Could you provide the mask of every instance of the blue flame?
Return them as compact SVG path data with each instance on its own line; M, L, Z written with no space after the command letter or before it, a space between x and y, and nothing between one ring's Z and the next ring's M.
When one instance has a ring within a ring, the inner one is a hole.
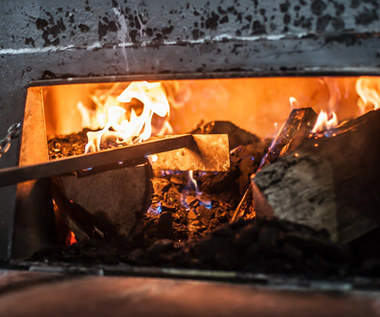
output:
M150 214L157 215L159 215L162 211L161 202L158 202L154 204L156 206L151 205L148 210L147 212Z
M205 208L210 209L212 208L212 202L210 201L205 202L200 200L199 201L200 205L204 206Z

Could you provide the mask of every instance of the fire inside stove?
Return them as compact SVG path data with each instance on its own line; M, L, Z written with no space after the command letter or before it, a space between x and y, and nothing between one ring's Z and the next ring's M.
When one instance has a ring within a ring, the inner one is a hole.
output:
M115 151L141 144L148 144L146 152L140 159L129 160L122 157L112 165L99 168L88 167L72 174L53 177L51 182L58 247L36 253L34 259L55 262L69 261L122 263L147 265L244 270L305 271L314 270L324 273L336 272L344 266L347 273L373 272L374 268L356 245L367 242L366 237L376 231L380 221L378 163L380 87L380 77L311 77L307 78L254 78L144 81L46 86L29 88L26 112L26 123L28 112L42 104L44 132L47 145L39 155L39 161L59 159L103 151ZM186 150L176 147L167 152L155 151L155 144L164 140L179 140L183 135L192 137L197 147ZM22 150L20 164L36 163ZM380 259L377 248L369 259Z

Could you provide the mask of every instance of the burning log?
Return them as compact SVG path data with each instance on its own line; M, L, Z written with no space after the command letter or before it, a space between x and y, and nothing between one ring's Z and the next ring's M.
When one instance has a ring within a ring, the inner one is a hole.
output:
M266 155L260 165L259 169L268 164L274 162L282 155L297 148L308 136L317 119L317 115L312 108L301 108L299 109L294 109L276 137L273 141ZM252 187L251 183L245 192L241 201L237 207L231 220L232 222L242 218L247 214L253 214L254 210L252 199Z
M280 156L286 153L295 149L306 139L313 127L317 119L317 115L312 108L301 108L292 110L289 117L279 133L277 135L269 149L264 161L263 162L260 167L261 168L269 163L275 162Z
M252 178L253 192L257 216L273 216L307 225L316 229L327 229L334 241L349 242L378 226L380 221L379 207L380 177L380 148L378 147L380 135L380 111L372 111L366 114L324 134L315 134L300 145L297 150L280 157L277 162L266 166Z

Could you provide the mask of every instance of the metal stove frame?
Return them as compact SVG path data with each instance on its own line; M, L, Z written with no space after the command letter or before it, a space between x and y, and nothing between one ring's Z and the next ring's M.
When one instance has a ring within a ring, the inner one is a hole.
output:
M9 126L16 122L23 122L26 95L28 86L37 85L145 79L275 76L358 75L380 75L380 5L379 1L347 0L278 0L267 1L249 0L193 0L189 1L167 0L150 1L146 0L88 0L81 2L70 0L15 0L2 3L0 22L2 32L0 39L0 137L4 137ZM25 242L32 239L37 233L29 219L44 217L44 212L36 214L32 211L16 209L16 185L0 188L0 260L7 262L12 257L14 236L19 234ZM0 168L19 165L20 138L13 142L9 152L0 159ZM15 220L19 225L16 231Z

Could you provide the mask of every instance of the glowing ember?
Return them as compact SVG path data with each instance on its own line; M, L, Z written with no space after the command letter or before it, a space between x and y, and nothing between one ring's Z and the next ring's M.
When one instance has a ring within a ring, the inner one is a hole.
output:
M360 97L358 101L358 106L360 109L361 115L371 110L376 110L380 108L380 82L379 78L371 77L360 77L356 82L356 91Z
M337 126L338 124L338 120L336 115L333 111L329 117L328 114L323 111L322 110L319 114L319 115L312 131L312 133L320 132L323 131L331 129Z
M160 82L155 82L151 83L144 81L139 82L133 82L116 98L109 94L103 104L97 97L93 96L92 99L97 107L96 111L90 111L79 102L77 106L82 115L82 123L84 127L89 127L92 129L102 128L100 131L91 131L87 133L88 141L85 149L85 153L99 151L101 144L110 140L116 141L116 143L123 143L128 144L141 142L150 138L152 134L152 120L154 113L160 117L165 117L169 115L169 104L164 90ZM140 114L136 113L135 109L131 108L129 117L127 112L128 104L132 102L132 99L136 99L143 104L143 108ZM171 131L171 126L166 120L160 129L156 134L160 135Z
M69 246L74 244L78 242L77 241L75 235L71 230L70 232L66 238L66 245L68 245Z

